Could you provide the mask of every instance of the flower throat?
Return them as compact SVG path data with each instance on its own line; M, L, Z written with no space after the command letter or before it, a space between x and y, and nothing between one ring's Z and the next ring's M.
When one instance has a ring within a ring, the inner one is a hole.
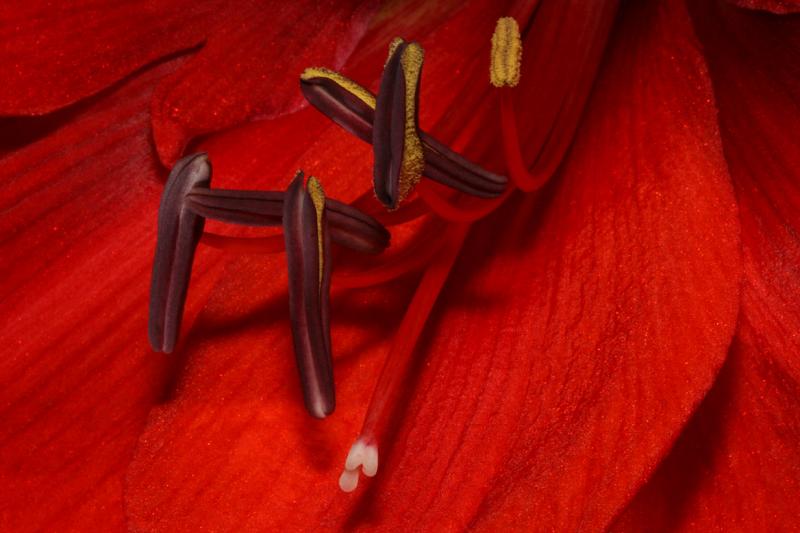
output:
M348 132L373 146L373 186L350 205L325 196L321 182L298 171L285 191L233 190L211 188L212 168L206 154L193 154L178 161L169 174L159 207L157 241L152 275L148 334L153 350L170 353L176 346L196 248L201 244L240 253L285 253L288 276L289 311L295 358L306 410L312 416L323 419L335 410L335 393L330 326L329 298L333 270L331 249L334 244L362 254L379 255L390 246L390 227L425 217L438 230L418 232L394 257L362 270L337 277L337 287L362 288L386 283L419 270L422 278L401 321L375 387L361 429L346 458L338 486L348 493L357 487L361 472L370 478L378 472L378 445L410 371L416 344L461 249L471 223L485 217L505 201L514 190L535 191L550 177L529 175L522 160L513 110L513 87L519 82L522 47L517 21L507 17L499 20L492 39L490 81L500 92L503 145L511 181L468 160L418 127L419 99L424 52L420 44L396 38L391 44L377 95L341 74L321 67L307 68L300 77L300 89L310 104ZM281 227L282 235L263 238L235 238L204 231L206 219L253 227Z

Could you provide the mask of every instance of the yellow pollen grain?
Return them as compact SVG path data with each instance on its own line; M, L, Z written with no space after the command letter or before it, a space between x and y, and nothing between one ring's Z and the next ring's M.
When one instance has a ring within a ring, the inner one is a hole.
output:
M491 50L490 79L491 84L496 87L514 87L519 83L522 52L522 43L519 28L515 19L511 17L503 17L498 19L494 33L491 40L492 45Z
M384 67L394 54L399 46L405 42L401 37L395 37L391 42L389 46L389 51Z
M319 283L321 288L323 275L324 261L324 246L323 223L323 215L325 207L325 196L324 191L319 181L315 177L310 176L307 183L307 191L315 208L316 216L318 244L319 276Z
M360 100L373 109L376 107L376 100L374 95L364 87L337 72L321 67L306 68L301 75L301 79L308 81L314 78L325 78L332 81Z
M424 58L424 51L418 43L410 43L405 49L401 58L401 65L406 83L405 88L405 136L403 158L401 165L399 188L399 201L404 200L413 190L420 180L424 169L424 155L415 120L416 112L416 94Z

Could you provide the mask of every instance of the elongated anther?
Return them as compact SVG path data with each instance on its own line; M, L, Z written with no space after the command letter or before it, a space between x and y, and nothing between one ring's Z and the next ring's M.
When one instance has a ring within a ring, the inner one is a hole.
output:
M310 415L323 419L335 409L335 398L330 340L329 313L329 296L331 271L330 250L330 240L323 192L317 181L310 177L308 189L303 188L303 173L299 171L287 190L284 202L283 227L288 267L290 313L296 360L306 407Z
M189 209L207 219L243 225L264 227L281 226L283 218L284 192L246 190L198 189L189 193L186 198ZM378 221L349 205L326 197L325 204L332 241L363 253L378 254L388 247L390 240L390 234Z
M363 141L372 143L376 97L370 91L338 73L322 68L309 68L304 71L301 77L301 90L308 101L337 124ZM420 129L419 136L422 147L424 163L423 175L459 191L481 198L496 198L505 191L509 179L504 176L492 173L471 162L425 132Z
M372 143L374 155L374 186L376 195L381 202L390 209L398 207L399 203L408 196L420 179L425 165L423 152L418 130L418 107L420 79L424 53L419 44L394 40L389 57L385 67L376 101Z
M148 333L150 344L154 350L169 353L174 349L178 335L190 279L195 250L203 230L204 219L186 207L186 197L193 190L210 187L211 167L206 155L202 153L188 156L178 161L171 171L163 192L158 217L157 241L151 281Z
M387 229L374 218L347 204L327 198L325 204L332 241L338 244L360 252L371 254L378 254L382 252L389 246L391 235Z
M522 52L522 43L519 28L515 19L511 17L503 17L498 19L491 43L490 82L494 87L514 87L519 83Z
M284 191L273 191L210 189L199 189L189 193L186 198L188 207L194 212L208 219L249 226L267 227L282 226Z
M334 71L320 67L306 68L300 77L300 88L307 101L340 126L363 141L371 143L376 101L376 97L372 92L350 79Z

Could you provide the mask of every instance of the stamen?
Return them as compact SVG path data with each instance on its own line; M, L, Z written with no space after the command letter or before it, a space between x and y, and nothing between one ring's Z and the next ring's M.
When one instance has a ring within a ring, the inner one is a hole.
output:
M328 213L332 239L338 244L360 252L371 254L378 254L382 252L389 246L391 235L387 229L377 220L355 208L347 204L331 199L326 199L325 207Z
M307 185L307 191L313 203L316 216L317 233L319 268L319 281L321 286L324 267L323 263L325 252L323 238L323 217L325 214L325 195L321 185L317 179L310 175Z
M389 50L386 62L383 64L385 69L388 65L390 60L395 54L400 46L405 44L405 42L401 37L396 37L392 39L389 45Z
M194 212L208 219L250 226L278 226L282 224L284 198L284 192L208 189L191 192L187 197L187 206ZM328 198L324 200L328 216L332 241L362 253L377 254L389 246L390 234L379 222L355 208L341 202ZM213 244L219 244L224 248L225 244L215 240Z
M487 216L501 205L510 195L514 191L514 187L509 187L500 197L490 200L479 200L470 202L469 198L460 205L455 205L439 195L430 183L425 183L418 188L419 196L426 204L430 210L440 218L451 222L464 223L473 222L481 219Z
M350 133L367 142L373 142L373 124L375 116L375 97L370 91L338 73L322 68L306 69L301 77L301 89L307 100L323 113ZM508 180L505 176L494 174L469 161L420 129L418 135L422 147L424 166L422 174L433 180L465 193L482 198L494 198L502 194L506 187Z
M353 81L338 73L325 68L308 68L301 74L300 83L301 90L308 101L324 114L347 131L366 142L371 143L376 99L375 95L365 88Z
M492 39L490 82L495 87L514 87L519 84L522 52L522 41L517 23L512 17L503 17L498 20ZM542 186L549 178L553 169L537 174L531 174L527 169L521 152L513 103L513 91L503 90L500 96L503 148L511 179L519 189L525 192L533 192Z
M405 380L413 362L413 352L431 311L459 253L469 226L460 224L452 227L445 240L445 246L426 270L397 332L390 352L386 360L371 400L360 435L351 449L346 461L344 470L339 480L339 485L342 490L348 492L354 490L358 483L358 466L366 476L373 476L377 472L378 460L378 447L377 440L385 429L391 409L395 407L402 391Z
M419 132L425 149L425 167L424 174L433 180L465 193L481 198L495 198L501 195L506 190L508 181L505 176L492 173L473 163L424 132Z
M249 226L266 227L280 226L282 222L284 192L273 191L256 191L213 189L192 191L187 197L187 206L196 213L208 219Z
M324 418L334 410L335 399L330 342L329 311L330 267L329 235L326 218L321 187L317 188L310 183L314 193L303 189L303 174L299 171L288 189L284 201L283 224L289 276L289 290L290 312L296 359L307 410L313 417Z
M519 28L515 19L511 17L503 17L498 19L492 39L490 71L490 83L496 87L514 87L519 83L522 52L522 43Z
M379 200L390 209L394 209L408 196L420 179L424 168L424 160L422 148L418 133L418 103L419 81L424 55L422 48L416 43L405 43L401 41L394 43L385 68L376 102L372 144L374 153L374 185L376 194Z
M149 342L154 350L169 353L174 349L178 335L190 279L195 250L203 230L204 219L186 208L186 196L195 189L210 187L211 167L206 154L200 153L185 157L176 163L169 175L162 196L158 217L157 241L152 273L148 330Z

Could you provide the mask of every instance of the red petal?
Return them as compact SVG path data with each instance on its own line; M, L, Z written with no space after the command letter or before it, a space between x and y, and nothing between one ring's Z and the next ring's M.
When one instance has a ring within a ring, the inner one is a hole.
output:
M55 530L106 530L123 527L122 472L145 417L168 376L167 360L149 350L145 340L148 278L153 249L154 219L162 182L153 162L147 132L149 98L156 81L179 66L173 62L154 69L89 107L75 121L3 161L0 203L3 261L0 273L0 344L6 348L0 364L1 467L3 474L2 523L8 531Z
M161 84L153 101L153 121L154 135L161 159L169 166L178 158L191 138L225 128L255 117L268 118L297 109L304 102L298 87L300 74L307 66L326 65L337 70L343 65L364 33L377 5L375 0L276 3L268 8L259 0L238 2L210 37L205 47L185 67Z
M186 49L202 42L210 28L216 23L218 8L226 3L220 0L155 0L148 2L146 8L134 3L113 0L69 2L65 3L21 0L14 2L4 2L0 8L0 25L6 30L3 34L3 53L0 60L4 77L0 92L0 115L44 114L102 90L147 63L176 51Z
M749 13L728 6L695 8L695 23L706 50L720 112L720 125L726 154L739 201L744 255L744 279L738 332L734 346L720 380L665 463L619 521L618 529L651 530L650 524L661 521L677 529L705 531L789 531L797 526L796 498L800 492L800 338L800 303L796 296L800 292L800 158L797 140L800 133L800 70L794 57L800 46L800 20Z
M444 318L441 336L431 344L439 379L478 393L470 406L447 396L454 388L433 385L413 417L419 425L406 441L408 450L421 446L426 429L441 455L445 447L452 451L447 463L422 455L437 471L427 479L445 494L474 495L473 526L480 530L512 530L526 524L553 531L602 530L662 457L710 385L725 356L736 318L739 262L736 211L720 149L711 92L688 18L681 4L665 2L655 6L628 5L573 149L534 237L529 222L541 205L522 205L510 218L517 234L488 265L482 265L475 276L451 279L451 286L483 297L483 310L454 312L456 324ZM397 477L413 484L418 461L400 458ZM449 336L444 330L469 332L480 328L482 338ZM455 300L466 310L475 297L464 296ZM497 237L490 227L483 234L484 246ZM457 501L439 497L442 512ZM487 305L497 314L487 326ZM417 499L414 504L428 508L428 501ZM437 423L451 428L437 433Z
M710 88L686 14L677 3L652 12L629 12L563 178L538 202L531 198L510 204L474 232L436 313L422 351L429 356L409 390L409 405L398 413L397 432L376 480L358 497L341 495L335 485L351 437L355 435L401 305L407 298L406 286L334 295L333 321L339 403L336 414L321 424L304 417L291 358L283 281L272 277L279 264L243 261L228 272L227 281L195 329L191 363L173 401L154 412L128 476L128 507L133 527L148 530L321 528L460 529L470 523L483 529L602 529L657 463L712 382L726 354L738 308L738 219L720 148ZM469 58L472 39L449 42ZM343 144L332 143L320 162L336 151L344 164ZM490 146L493 140L479 137L474 149Z

